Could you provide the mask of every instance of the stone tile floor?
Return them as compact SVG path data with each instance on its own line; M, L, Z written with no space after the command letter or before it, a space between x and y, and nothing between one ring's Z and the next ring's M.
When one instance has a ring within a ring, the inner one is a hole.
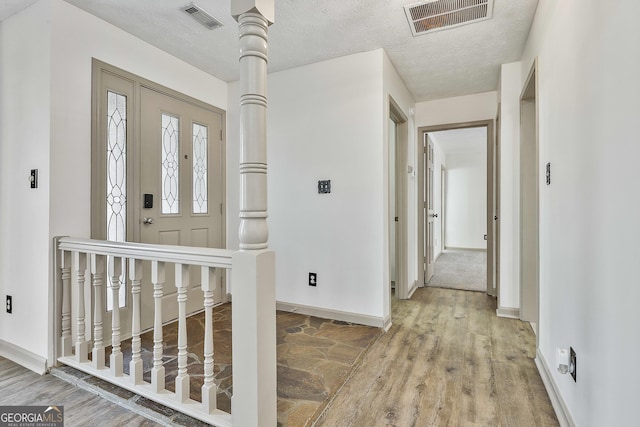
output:
M278 426L300 427L309 425L317 419L336 393L361 362L366 352L382 333L382 329L294 313L278 311L276 316L277 360ZM218 387L217 403L219 409L231 412L230 398L232 393L231 336L231 304L224 304L214 308L214 368L215 380ZM188 343L188 370L191 380L191 398L200 402L203 377L204 313L188 317L187 327ZM174 391L177 368L177 321L163 327L165 380L167 390ZM144 380L149 382L153 356L153 330L141 335ZM122 342L125 374L129 369L128 364L131 358L131 340ZM87 379L97 386L117 395L117 388L100 380ZM136 398L137 404L162 413L163 409L145 399ZM109 347L106 352L107 366L110 352ZM175 411L165 408L173 413L164 415L174 417ZM184 425L194 425L189 421Z

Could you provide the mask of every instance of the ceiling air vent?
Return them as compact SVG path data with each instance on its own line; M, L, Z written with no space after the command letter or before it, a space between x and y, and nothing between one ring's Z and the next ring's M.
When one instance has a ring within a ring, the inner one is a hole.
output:
M422 2L410 5L404 7L407 18L414 36L431 33L436 31L453 28L464 25L489 19L492 17L493 7L493 0L428 0Z
M215 29L221 27L222 23L216 19L211 15L202 9L195 3L192 3L182 8L182 10L188 14L205 27L209 29Z

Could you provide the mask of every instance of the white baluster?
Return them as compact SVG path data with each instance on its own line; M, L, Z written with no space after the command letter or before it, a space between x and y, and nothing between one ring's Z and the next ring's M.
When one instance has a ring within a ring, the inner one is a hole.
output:
M216 269L203 266L201 269L201 285L204 295L205 324L204 347L204 383L201 390L202 402L204 411L211 414L217 407L216 394L217 396L217 387L214 381L214 354L213 331L213 317L214 293L218 285L218 277Z
M131 281L132 303L132 358L130 362L130 378L134 384L140 384L143 380L143 363L141 357L140 320L140 299L142 275L142 261L135 259L129 259L129 276Z
M118 377L123 375L123 356L121 351L120 332L120 312L119 301L120 279L122 272L122 257L113 256L109 258L108 266L109 274L111 278L112 303L112 351L110 357L110 369L113 376Z
M185 402L189 399L190 389L190 379L187 368L187 324L186 313L187 291L190 280L189 272L190 266L183 264L175 264L175 283L177 290L177 300L179 312L178 317L178 373L175 382L175 389L176 399L180 402Z
M86 362L88 359L88 342L86 341L85 326L85 300L84 295L86 263L86 253L74 252L73 254L74 268L76 272L76 281L78 294L77 297L77 334L75 350L76 350L76 358L79 363Z
M163 366L163 341L162 318L162 308L163 286L165 279L165 263L158 261L152 261L151 277L154 288L153 294L155 307L154 314L154 336L153 359L153 365L151 373L151 383L152 389L155 393L159 393L165 390L165 370Z
M94 344L92 352L92 366L96 369L102 369L105 365L105 350L103 342L103 321L102 316L104 311L103 298L103 280L105 269L105 257L101 255L90 254L90 268L93 280L94 296L94 311L93 315L94 323Z
M71 254L67 251L61 251L60 261L61 265L62 293L62 310L61 327L60 356L70 356L72 353L71 318Z

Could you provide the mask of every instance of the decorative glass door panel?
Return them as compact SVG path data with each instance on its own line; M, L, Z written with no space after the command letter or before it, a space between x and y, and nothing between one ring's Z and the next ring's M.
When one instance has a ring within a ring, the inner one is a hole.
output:
M144 243L214 247L223 247L222 232L222 212L211 207L222 205L222 161L220 139L212 137L220 135L222 123L221 115L150 89L143 88L141 92L141 134L140 192L144 195L152 195L152 199L160 202L147 207L142 206L139 214L141 222L140 241ZM173 265L167 265L164 293L163 315L167 321L177 317L176 309ZM187 310L203 307L199 271L191 271L191 289L187 301ZM149 287L143 287L142 294L143 307L142 312L152 313L151 307L153 300ZM153 318L142 319L143 326L151 326Z
M127 112L127 96L111 91L107 91L106 144L107 148L106 165L106 240L124 242L127 236ZM125 281L119 289L119 307L123 308L126 304L127 287ZM107 290L106 295L107 311L111 311L113 307L113 293ZM107 282L110 288L113 279L109 276ZM126 268L121 273L122 278L126 277Z
M193 183L192 190L193 208L192 212L195 214L204 214L208 213L208 187L207 183L208 179L208 127L194 122L192 126L193 146L193 153L192 157L193 169Z

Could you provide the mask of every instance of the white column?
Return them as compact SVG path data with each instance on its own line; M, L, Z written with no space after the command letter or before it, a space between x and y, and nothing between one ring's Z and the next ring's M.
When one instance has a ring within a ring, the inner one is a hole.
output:
M249 250L266 249L268 245L267 208L267 168L266 119L267 107L266 84L268 47L267 34L268 27L273 21L273 1L243 0L232 0L232 13L239 24L240 40L240 132L241 144L240 176L241 182L240 213L240 228L239 232L240 248ZM265 10L269 5L271 10Z
M233 425L252 427L271 427L277 425L276 353L275 267L275 254L271 251L240 251L233 254L232 269L232 289L233 295L232 326L232 358L233 382L232 415Z
M241 251L234 254L232 266L233 294L233 382L232 415L233 424L245 427L270 427L277 424L276 363L275 306L275 254L268 250L267 203L267 161L266 126L267 106L266 85L268 46L267 31L274 18L274 0L231 0L231 13L239 23L240 43L240 114L241 154L240 173L241 177L239 241Z

